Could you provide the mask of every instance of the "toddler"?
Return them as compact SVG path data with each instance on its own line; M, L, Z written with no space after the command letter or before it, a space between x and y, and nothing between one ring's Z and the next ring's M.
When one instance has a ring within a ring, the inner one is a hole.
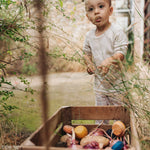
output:
M111 0L85 0L85 4L86 14L87 18L97 27L87 32L86 36L83 49L85 62L87 66L87 72L90 74L94 74L95 77L94 88L96 99L96 104L97 106L110 105L115 105L122 104L120 103L122 102L117 100L117 89L116 85L119 84L120 80L120 69L119 65L124 59L127 49L128 40L126 35L121 28L119 28L114 24L110 23L109 17L110 17L113 12L113 8L111 4Z

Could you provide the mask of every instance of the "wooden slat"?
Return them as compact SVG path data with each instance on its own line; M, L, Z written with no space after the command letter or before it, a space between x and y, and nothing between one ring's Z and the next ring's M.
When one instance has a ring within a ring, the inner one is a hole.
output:
M72 117L71 113L72 109L71 111L72 107L64 107L60 110L62 110L61 113L61 120L62 120L64 124L71 124L71 119L72 121L71 117Z
M35 146L33 147L25 146L21 148L18 149L21 150L46 150L44 146ZM49 150L74 150L71 148L57 147L56 147L50 147ZM80 148L76 149L76 150L80 150L78 149Z
M120 107L116 106L96 106L94 107L91 106L87 107L72 107L72 120L121 120L126 123L129 124L130 117L129 116L129 112L121 106Z
M146 11L146 8L147 10L149 3L150 5L150 1L147 1L144 7L144 11Z
M150 26L149 26L144 29L144 33L146 33L149 29L150 31Z
M52 135L53 137L53 135L59 124L63 122L65 124L71 124L71 118L69 117L70 107L64 107L60 108L52 117L51 116L45 125L44 124L33 133L28 140L29 140L35 144L36 146L40 146L44 144L43 138L44 136L44 126L47 125L49 129L49 131L47 131L49 135L49 139ZM54 139L56 140L58 137L59 136L55 136L55 138L51 141L53 141L52 145L53 143L54 145ZM60 132L59 134L61 134Z
M146 39L145 41L144 39L144 44L148 44L149 43L150 45L150 39Z
M145 20L144 18L145 23L144 36L144 41L145 47L150 47L150 26L149 22L150 12L150 0L145 0L145 5L144 9L145 13Z
M57 125L58 125L62 122L61 119L61 109L59 109L47 122L45 125L47 125L49 127L49 131L46 132L49 132L49 136L51 136L54 132L57 127ZM44 140L43 142L44 137L43 139L44 133L44 124L39 128L31 135L29 140L34 143L34 144L38 146L43 145Z
M145 16L144 20L145 18L145 22L150 16L150 12L148 12Z
M135 119L132 111L130 114L131 118L130 116L131 120L130 119L131 130L131 145L134 146L135 149L137 150L141 150L140 146L137 132L135 124L137 123L135 123Z
M41 146L22 146L18 149L21 150L45 150L45 147Z
M71 107L65 106L66 107L61 107L61 111L60 109L61 113L61 119L60 119L62 124L57 131L57 134L56 132L52 134L50 140L49 138L49 143L51 146L55 146L57 142L60 138L60 137L62 134L62 126L65 124L70 124L71 126ZM53 122L52 118L50 118L50 122ZM50 126L49 126L50 128L52 127Z
M49 139L48 144L48 146L55 146L57 142L57 140L58 142L61 136L62 136L62 132L61 132L63 127L63 123L61 123L57 129Z

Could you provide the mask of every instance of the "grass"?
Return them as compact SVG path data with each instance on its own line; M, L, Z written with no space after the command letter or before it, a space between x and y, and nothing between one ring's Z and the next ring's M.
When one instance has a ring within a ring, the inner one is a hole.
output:
M9 135L13 133L14 134L20 137L22 139L17 139L11 138L11 141L14 141L13 144L21 142L37 129L42 123L42 117L40 101L40 94L39 87L36 86L36 91L33 95L25 93L21 91L15 91L15 97L11 97L7 102L8 104L17 106L18 108L8 115L9 119L9 123L7 122L3 125L9 124L8 128L6 129L9 131L14 131L9 133ZM94 95L92 89L92 84L84 82L78 82L81 81L77 79L81 78L75 77L69 74L68 76L68 74L64 76L66 77L60 78L61 82L57 84L55 83L54 85L50 85L49 91L47 92L50 100L49 107L50 107L49 116L50 117L55 112L62 106L73 106L90 105L94 105ZM6 142L10 144L10 137L7 137ZM72 82L72 80L78 80L76 82ZM32 82L37 82L37 80ZM64 82L61 81L64 80Z
M125 73L124 74L124 85L123 89L120 89L125 91L125 96L124 94L123 100L126 106L132 111L133 111L135 119L136 119L136 127L139 137L139 142L140 140L142 150L146 150L150 149L150 109L149 111L150 105L150 100L149 102L150 96L150 86L149 88L150 82L150 73L149 66L146 64L139 62L141 63L136 64L132 70ZM146 139L144 138L147 137Z
M24 93L22 92L17 92L13 98L9 99L8 103L12 105L14 105L18 107L18 109L14 110L12 114L10 116L11 120L17 124L18 128L18 130L26 129L28 131L34 131L41 123L40 111L40 107L37 101L37 98L38 95L34 95L33 97L36 101L31 101L30 98L31 100L30 96L26 97L28 96Z

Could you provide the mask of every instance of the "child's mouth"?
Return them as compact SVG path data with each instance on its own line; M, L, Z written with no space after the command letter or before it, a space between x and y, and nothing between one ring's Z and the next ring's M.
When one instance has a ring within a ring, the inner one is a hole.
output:
M101 18L99 17L94 20L97 22L101 22Z

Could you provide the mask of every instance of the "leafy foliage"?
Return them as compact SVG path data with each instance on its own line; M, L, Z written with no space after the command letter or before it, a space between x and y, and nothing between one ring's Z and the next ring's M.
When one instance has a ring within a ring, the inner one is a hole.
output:
M21 63L26 62L30 60L32 56L32 52L28 51L31 46L29 42L29 37L25 32L28 28L29 26L27 21L27 17L25 15L25 11L26 11L24 3L18 1L10 0L1 0L0 3L0 121L1 119L0 128L0 143L5 144L5 138L2 136L6 137L10 134L9 131L13 129L10 128L15 125L15 123L10 120L10 117L14 109L20 109L18 106L7 103L10 98L15 96L14 90L17 90L27 92L34 94L34 90L30 88L30 83L23 77L19 76L20 82L21 82L25 85L25 89L22 89L17 87L10 82L10 81L6 80L6 77L10 67L13 66L17 68L16 65L21 66ZM11 70L16 76L15 70ZM12 125L9 127L8 123ZM9 130L5 127L8 126Z

